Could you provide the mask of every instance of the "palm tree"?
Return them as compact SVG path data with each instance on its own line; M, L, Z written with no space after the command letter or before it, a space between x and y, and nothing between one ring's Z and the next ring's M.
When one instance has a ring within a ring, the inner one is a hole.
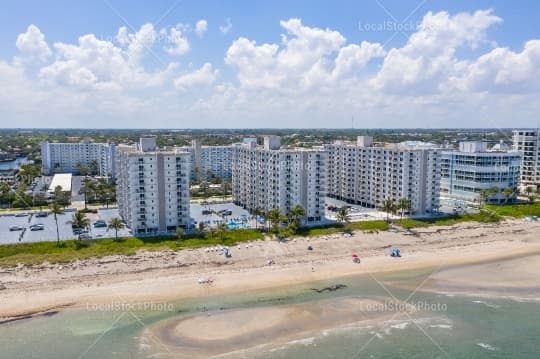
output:
M61 245L60 244L59 228L58 223L58 215L62 215L64 212L63 208L57 203L53 203L51 207L51 213L53 214L56 226L57 238L57 246Z
M404 212L407 212L411 210L411 205L412 207L411 200L407 198L402 198L398 200L397 208L398 208L400 212L401 222L403 221Z
M88 175L90 171L88 167L83 164L79 162L76 164L76 168L81 176L86 176Z
M258 222L259 224L258 218L264 214L262 210L261 209L257 207L251 211L251 213L255 218L255 228L257 231L258 227Z
M298 204L290 211L289 210L288 216L289 224L292 224L296 229L300 226L302 218L304 218L306 214L306 211L302 205Z
M209 183L205 181L202 181L199 186L199 189L203 194L204 201L206 202L209 196Z
M269 210L266 217L267 217L272 227L272 231L276 233L278 232L280 224L283 222L284 218L283 214L281 212L278 208L276 208Z
M336 220L341 224L348 223L350 222L349 209L348 207L340 207L336 215Z
M204 237L204 232L205 234L206 227L205 223L201 222L199 222L198 225L198 230L199 236Z
M176 233L177 239L181 240L184 235L184 233L185 233L183 228L181 227L177 227L176 229Z
M100 168L99 164L97 160L92 160L89 167L89 171L92 175L96 176L99 175L100 169Z
M489 191L485 189L482 189L479 194L480 206L481 207L486 202L490 195Z
M532 186L528 186L525 188L525 192L530 203L531 201L531 204L534 200L533 191L534 193L534 188Z
M231 183L227 181L223 181L225 182L222 182L221 186L223 198L224 200L228 194L231 190Z
M387 198L389 199L385 199L381 204L379 208L382 211L386 213L387 217L387 222L390 222L390 218L389 215L395 211L395 206L394 202L391 199Z
M115 230L115 241L119 240L118 239L118 230L120 230L124 228L124 225L121 219L117 217L110 219L110 221L108 227L108 229L111 229Z
M82 229L84 228L88 228L90 224L90 220L87 218L86 213L81 211L77 211L72 217L72 223L74 228ZM80 233L79 231L78 239L80 240Z
M505 201L507 204L510 198L515 192L513 188L509 187L506 188L502 191L504 192L502 192L505 198Z
M92 180L87 178L86 177L83 181L83 186L80 191L84 194L84 205L85 211L87 208L88 196L89 198L92 193L92 195L95 193L96 189Z
M228 230L229 229L225 223L219 223L217 227L215 229L216 233L220 236L220 241L223 242L223 238L225 234Z

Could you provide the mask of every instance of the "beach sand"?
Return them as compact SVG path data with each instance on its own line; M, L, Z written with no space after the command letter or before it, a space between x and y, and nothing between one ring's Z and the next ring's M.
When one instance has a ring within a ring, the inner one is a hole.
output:
M315 335L324 329L340 326L345 324L387 319L395 313L389 311L373 310L388 305L389 298L369 299L357 297L343 297L326 300L322 300L299 304L229 310L205 313L161 321L150 327L145 333L150 339L142 341L155 343L155 352L168 352L175 353L175 357L182 358L207 357L224 353L229 353L270 343L274 345Z
M6 320L48 311L67 306L83 306L98 303L125 302L134 303L146 301L161 302L208 295L209 291L214 295L280 287L365 273L389 272L427 268L438 268L421 289L432 290L438 289L464 291L496 286L509 290L532 292L539 286L534 274L540 272L540 223L511 220L500 223L486 224L472 223L419 229L416 236L390 232L370 233L357 232L350 238L339 234L308 239L296 238L284 244L274 240L257 241L232 248L233 258L225 258L214 252L207 252L204 248L173 251L142 252L132 256L112 256L63 264L48 264L0 268L0 281L5 287L0 293L0 320ZM403 258L391 258L388 253L391 246L400 246ZM200 277L214 277L213 285L202 285L197 282ZM360 254L362 264L354 264L351 259L352 252ZM514 258L517 262L496 263L506 258ZM275 260L275 265L266 265L269 259ZM308 245L313 246L313 251L306 250Z

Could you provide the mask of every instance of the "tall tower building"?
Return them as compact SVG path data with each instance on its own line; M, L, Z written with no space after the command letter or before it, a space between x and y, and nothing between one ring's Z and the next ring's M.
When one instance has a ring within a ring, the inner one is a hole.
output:
M411 201L411 211L415 214L424 214L438 211L439 207L440 179L440 152L431 146L421 143L411 143L389 144L382 146L374 146L372 136L359 136L356 142L337 141L324 147L328 152L328 195L341 200L369 208L378 208L384 200L389 199L395 202L404 197Z
M513 130L513 149L520 152L522 156L521 161L521 184L523 187L534 186L538 188L540 185L540 130Z
M326 187L326 164L327 156L324 150L318 149L285 148L280 146L280 139L276 136L265 137L263 146L258 146L255 139L245 139L242 143L233 145L232 162L232 176L233 198L234 202L249 210L259 209L266 212L277 207L282 213L287 213L297 205L301 205L306 211L306 222L320 221L324 218Z
M155 138L147 137L141 139L138 146L118 146L116 162L118 187L117 196L120 215L135 235L155 235L173 233L178 227L186 229L190 227L189 187L190 163L190 153L175 149L158 149L155 142Z

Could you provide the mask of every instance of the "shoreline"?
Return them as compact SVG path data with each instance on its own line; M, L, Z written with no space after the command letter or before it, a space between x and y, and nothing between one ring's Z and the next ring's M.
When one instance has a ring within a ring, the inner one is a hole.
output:
M36 315L40 313L68 308L82 308L86 305L116 302L136 303L146 301L161 302L283 287L356 275L399 272L442 267L449 269L526 257L540 254L540 224L512 220L497 224L462 224L421 229L417 238L400 233L382 232L377 234L355 233L353 237L335 235L306 239L301 238L285 243L270 240L258 241L232 248L234 255L230 260L211 252L205 252L203 248L178 251L143 252L132 256L115 256L79 261L69 264L6 268L0 268L0 280L7 288L0 291L0 317L3 321ZM391 246L399 246L402 250L403 258L392 258L387 254ZM463 285L477 286L482 279L477 276L465 276ZM200 278L214 277L213 285L198 284ZM352 264L351 253L359 253L361 264ZM540 270L540 261L529 262L532 272ZM529 277L529 283L519 282L515 287L531 285ZM265 262L271 258L277 263L270 266ZM421 289L432 290L432 283ZM307 251L307 245L313 246L314 251ZM516 274L509 273L508 281ZM449 279L440 277L439 282Z

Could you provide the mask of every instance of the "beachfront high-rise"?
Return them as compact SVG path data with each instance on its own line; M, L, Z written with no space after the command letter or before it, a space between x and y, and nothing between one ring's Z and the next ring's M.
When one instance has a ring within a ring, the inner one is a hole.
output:
M513 149L520 152L522 154L521 165L521 185L525 187L529 186L540 187L540 130L513 130Z
M80 164L90 168L96 163L99 169L99 175L104 176L115 176L115 165L114 161L116 145L107 143L92 143L87 139L80 143L54 143L46 141L41 143L42 168L42 172L47 175L55 173L78 173Z
M195 179L200 178L205 180L209 180L214 176L223 180L231 180L232 174L232 146L228 145L218 146L203 146L199 139L192 139L192 146L185 146L181 148L191 154L191 178Z
M190 225L189 184L190 166L190 156L188 152L176 149L158 149L154 137L142 137L138 145L130 146L120 145L117 149L116 167L117 171L117 197L120 217L124 220L135 235L155 235L175 232L178 227L188 229Z
M412 214L424 214L437 212L439 208L440 178L440 151L433 146L416 143L389 144L377 146L373 144L373 138L369 136L359 136L356 142L340 141L325 145L328 155L328 181L327 190L329 196L354 204L370 208L378 208L385 200L389 199L397 203L402 197L410 200Z
M323 220L325 211L326 179L326 167L327 155L323 149L306 149L281 147L279 136L265 136L263 146L258 146L256 138L247 138L240 144L233 145L232 166L232 183L233 201L249 210L258 209L265 212L275 208L279 209L283 213L287 213L297 205L303 206L306 211L306 221L310 222Z
M458 151L441 151L441 197L451 201L479 203L482 191L497 189L497 193L493 192L485 200L490 203L501 203L509 201L516 197L520 180L520 153L516 151L505 151L503 145L495 145L493 149L488 151L487 142L460 142ZM504 194L505 189L511 189L512 193Z

